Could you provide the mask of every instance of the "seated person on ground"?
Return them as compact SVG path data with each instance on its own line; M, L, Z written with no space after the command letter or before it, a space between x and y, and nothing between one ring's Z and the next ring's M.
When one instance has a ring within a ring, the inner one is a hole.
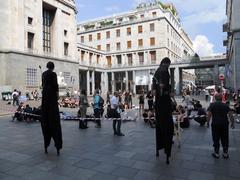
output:
M14 121L16 118L18 121L22 121L23 119L23 115L20 113L23 112L24 108L24 104L25 103L21 102L18 107L13 117L12 121Z
M188 128L190 124L189 121L189 119L188 119L186 111L183 106L179 105L178 104L177 111L175 112L177 116L176 122L177 120L177 122L180 121L180 127L183 128Z
M204 108L201 107L203 106L199 103L195 108L196 112L197 110L197 114L194 118L194 120L200 124L200 126L204 126L207 121L206 114L206 112Z
M27 104L23 111L25 113L33 114L31 113L33 112L32 109L29 104ZM32 115L24 115L24 120L27 120L25 121L30 122L32 119Z

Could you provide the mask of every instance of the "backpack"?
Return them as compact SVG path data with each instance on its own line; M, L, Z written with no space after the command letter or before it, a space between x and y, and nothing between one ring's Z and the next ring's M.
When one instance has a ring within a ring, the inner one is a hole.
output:
M99 102L99 106L102 107L104 106L104 100L100 95L99 98L100 96Z

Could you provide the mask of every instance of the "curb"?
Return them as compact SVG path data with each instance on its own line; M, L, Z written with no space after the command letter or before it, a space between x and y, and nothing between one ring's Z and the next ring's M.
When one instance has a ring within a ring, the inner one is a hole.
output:
M9 113L11 112L7 113L0 113L0 117L13 115L15 113Z

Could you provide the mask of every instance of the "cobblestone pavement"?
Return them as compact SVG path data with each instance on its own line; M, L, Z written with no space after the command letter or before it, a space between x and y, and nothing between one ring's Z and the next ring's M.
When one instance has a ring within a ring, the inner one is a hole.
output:
M49 149L49 154L45 156L43 148L43 140L40 125L39 123L10 122L11 117L3 116L0 119L0 125L1 129L0 134L0 180L41 180L45 179L52 180L128 180L153 180L157 179L162 180L181 180L185 179L190 180L240 180L240 127L238 123L235 129L230 129L230 158L226 160L222 158L216 160L211 157L212 147L211 133L209 128L201 127L191 120L191 127L183 131L180 150L174 143L170 165L165 165L165 156L162 151L157 159L155 155L155 130L149 127L141 120L134 122L123 123L122 130L125 135L124 137L113 136L112 125L110 121L104 121L101 129L97 129L93 123L89 122L89 128L84 130L78 129L78 122L74 121L62 121L63 139L63 149L59 158L57 155L53 143ZM132 116L136 112L132 112Z

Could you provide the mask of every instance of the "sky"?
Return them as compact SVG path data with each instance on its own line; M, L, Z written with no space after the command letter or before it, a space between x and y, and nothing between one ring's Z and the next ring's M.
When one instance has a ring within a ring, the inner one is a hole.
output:
M226 34L222 32L222 26L226 20L226 0L161 0L161 2L170 2L174 4L178 12L183 28L193 42L194 46L194 50L201 56L205 56L222 53L226 53L226 49L223 45L223 41L226 37ZM84 21L96 18L123 12L126 12L135 8L138 3L145 2L149 2L152 0L76 0L76 5L78 10L77 19L78 22Z

